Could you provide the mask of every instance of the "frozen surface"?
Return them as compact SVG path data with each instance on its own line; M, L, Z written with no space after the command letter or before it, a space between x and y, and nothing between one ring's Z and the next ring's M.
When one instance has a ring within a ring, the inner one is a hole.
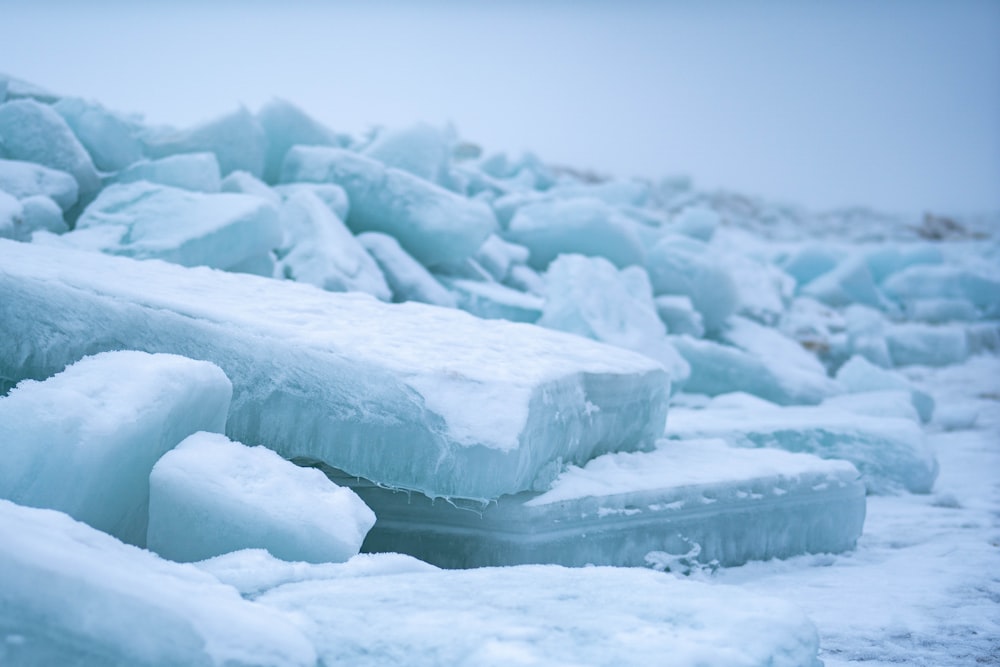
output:
M800 293L812 297L832 306L844 306L854 303L880 308L884 306L885 299L875 284L874 279L864 257L857 253L841 260L834 269L819 276L802 287Z
M90 155L96 167L103 172L117 172L142 158L142 145L137 137L134 125L120 115L106 109L99 104L77 98L63 97L53 107L64 119Z
M0 378L44 377L86 353L119 346L179 353L216 362L233 381L235 391L226 434L246 444L265 444L287 457L314 459L384 484L419 490L433 496L492 498L549 483L560 462L583 462L600 453L646 446L662 433L667 401L666 375L656 362L638 354L539 327L478 319L458 311L417 304L386 305L365 295L330 293L294 283L0 240L0 283L5 297L0 304Z
M59 512L22 507L0 499L0 616L0 664L23 666L73 665L81 667L177 665L231 667L314 667L317 658L312 644L280 612L242 599L235 590L194 567L167 562L146 551L122 543Z
M969 355L969 348L965 327L961 325L934 325L918 323L902 323L890 327L886 333L886 341L893 364L897 366L918 365L944 366L962 363Z
M257 114L257 119L265 133L267 147L263 179L268 183L277 183L280 178L283 161L288 150L295 145L326 146L340 146L340 140L334 132L311 117L293 104L283 99L273 99L265 104Z
M442 277L444 283L454 296L458 307L479 317L487 319L502 319L515 322L536 323L542 315L544 302L540 297L522 292L498 283L463 279L451 279Z
M443 184L451 151L452 140L447 132L425 123L419 123L409 127L381 131L363 151L365 155L380 161L388 167L398 168L428 181Z
M702 316L694 307L689 297L681 295L663 295L654 298L654 303L658 314L661 320L666 325L668 333L678 335L687 335L697 338L703 337L705 331Z
M668 436L683 439L702 437L719 437L736 446L753 447L774 447L792 451L813 453L824 458L847 460L854 464L862 474L869 491L876 493L894 492L902 488L912 492L927 493L931 491L938 471L938 464L919 425L907 418L873 417L828 406L751 407L715 408L698 410L675 408L671 412L667 430Z
M5 238L17 240L26 240L26 228L24 224L23 213L23 205L14 197L4 192L0 191L0 238Z
M37 195L49 196L58 203L64 211L76 203L78 195L78 186L75 178L68 173L30 162L17 160L0 159L0 190L5 192L19 199Z
M233 387L219 368L211 364L172 355L137 352L110 352L86 358L43 382L25 380L0 400L0 441L3 445L4 466L0 467L0 496L25 505L57 509L132 544L145 545L149 473L157 459L189 435L200 430L223 431Z
M350 578L289 584L270 590L258 598L259 603L292 612L300 628L314 643L325 664L439 666L581 665L662 664L666 655L676 667L798 667L815 665L816 637L814 626L790 603L727 588L680 581L650 570L599 568L568 569L555 566L523 566ZM350 601L348 614L341 601Z
M496 221L490 208L481 202L464 198L407 172L386 167L376 160L343 149L297 146L287 152L282 169L281 181L288 183L300 181L336 183L347 192L351 206L346 222L354 232L377 231L393 235L409 253L426 266L451 262L459 262L473 254L496 226Z
M73 232L51 241L52 243L141 259L160 259L187 266L208 266L224 269L266 253L280 244L281 237L277 210L266 201L250 195L198 193L146 182L108 186L81 215Z
M21 240L29 240L35 231L44 231L56 234L62 234L68 231L68 226L63 216L62 210L56 202L44 195L37 195L21 199L22 217Z
M216 156L223 176L237 170L246 171L258 177L263 174L267 148L267 136L260 122L244 107L236 111L184 130L160 134L146 140L146 153L151 157L160 158L181 153L213 152Z
M454 308L457 304L455 296L439 283L429 271L407 253L392 236L376 232L365 232L355 237L374 259L379 266L392 293L394 302L415 301L435 305Z
M737 287L722 258L702 242L685 237L667 236L658 241L649 251L646 261L646 265L655 295L680 295L689 297L695 309L700 312L707 330L716 330L722 326L726 318L735 313L739 305L739 296Z
M865 488L852 464L774 450L735 449L718 440L662 441L653 452L609 454L595 458L582 467L569 466L544 493L507 496L488 506L458 506L382 489L334 474L339 483L352 484L376 512L378 521L364 544L367 551L401 551L445 567L553 563L574 566L595 565L648 566L649 553L666 554L696 562L728 565L811 552L837 552L852 548L861 531L865 512Z
M216 433L199 432L188 437L158 461L149 476L149 507L148 548L166 558L183 562L201 560L241 549L264 548L276 557L289 561L326 562L345 561L357 554L365 535L375 521L375 515L351 490L336 486L317 470L297 467L264 447L247 447Z
M198 192L215 193L221 191L221 178L218 160L213 153L203 152L199 153L183 153L154 160L137 161L121 171L115 177L116 182L127 183L138 181L145 181Z
M861 356L854 356L845 363L838 371L835 378L851 392L865 392L889 390L905 391L909 394L910 398L922 421L930 421L935 409L935 402L931 395L917 388L904 376L897 372L880 368Z

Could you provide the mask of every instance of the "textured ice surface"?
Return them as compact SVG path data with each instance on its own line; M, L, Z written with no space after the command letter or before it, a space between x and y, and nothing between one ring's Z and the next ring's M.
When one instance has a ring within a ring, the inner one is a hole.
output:
M181 153L211 152L216 155L223 177L236 170L242 170L259 177L263 174L268 140L264 129L255 116L243 107L236 111L187 129L149 138L146 142L146 153L151 157L160 158Z
M317 460L387 485L421 490L431 496L490 498L547 483L558 470L558 462L583 462L604 452L644 447L662 432L666 412L667 378L658 363L638 354L539 327L478 319L459 311L416 304L386 305L366 295L330 293L295 283L6 241L0 245L0 378L44 377L90 352L121 347L178 353L216 362L234 382L234 399L227 427L229 437L248 444L264 444L287 456Z
M326 203L311 191L301 190L293 194L281 205L280 216L285 238L282 245L289 250L281 259L281 270L286 278L308 283L329 291L358 291L367 293L383 300L390 300L392 295L379 266Z
M200 430L223 431L233 388L221 370L212 364L171 355L136 352L110 352L86 358L43 382L23 381L0 401L0 438L4 464L0 468L0 496L24 505L57 509L132 544L145 545L150 471L157 459L189 435Z
M634 222L600 200L591 197L533 203L519 208L510 221L503 236L508 240L526 247L530 250L529 265L540 270L544 269L560 254L576 254L604 257L617 266L643 265L644 250Z
M969 347L965 327L960 325L933 325L918 323L901 323L888 328L886 332L886 341L890 357L895 366L917 365L944 366L961 363L969 356Z
M542 565L375 576L286 584L260 595L258 602L294 613L291 617L314 643L325 665L346 664L360 667L403 663L412 667L542 665L649 665L666 663L678 667L808 667L817 665L818 638L814 626L790 603L760 596L748 596L738 589L686 581L646 569L622 568L566 568ZM346 614L343 601L351 601Z
M287 152L282 170L282 182L330 182L341 186L347 192L351 205L346 222L354 232L375 231L387 233L395 237L409 253L426 266L451 262L459 262L473 254L496 226L496 221L490 208L481 202L467 199L401 170L386 167L376 160L343 149L297 146Z
M538 325L575 334L635 351L659 361L667 370L673 383L681 386L690 374L690 366L667 339L665 327L657 312L647 274L641 267L632 266L620 271L609 261L601 257L587 257L580 255L560 255L550 265L545 275L546 287L544 309Z
M200 153L182 153L155 160L144 160L135 162L116 175L115 180L120 183L129 183L141 180L188 190L210 193L218 193L221 189L221 180L219 163L214 153L202 152Z
M837 552L851 548L861 532L865 510L865 489L854 466L844 461L824 461L813 456L771 450L730 448L720 441L661 441L657 450L644 453L618 453L599 456L582 467L569 467L544 493L506 496L487 506L459 507L384 489L330 472L339 483L352 484L379 516L363 547L368 551L402 551L445 567L553 563L574 566L587 565L643 566L649 552L665 552L697 562L736 565L750 560L784 557L807 552Z
M78 185L75 178L68 173L30 162L15 160L0 159L0 189L18 199L38 195L50 196L64 210L68 209L76 203L78 196Z
M823 245L806 244L798 248L783 259L780 264L781 268L795 279L799 285L804 285L835 268L842 257L842 253L833 248Z
M815 298L831 306L844 306L854 303L880 308L884 306L885 301L875 282L863 255L857 254L844 259L833 269L812 280L801 288L800 293Z
M530 252L526 247L506 241L492 233L477 251L474 260L496 280L502 282L507 279L513 266L525 264L528 260Z
M870 493L887 493L902 488L920 494L931 490L938 471L937 462L919 425L906 418L872 417L827 406L755 407L746 408L672 409L667 431L668 436L681 439L712 437L722 438L732 445L747 447L773 447L795 452L808 452L829 459L844 459L854 464L861 473Z
M761 359L757 344L749 351L707 340L700 340L685 336L670 336L670 342L691 366L691 374L683 389L688 392L706 394L710 396L737 391L743 391L782 405L797 404L814 404L840 391L838 385L823 374L806 370L785 358L768 353ZM761 341L766 345L770 335ZM786 348L788 344L783 342L781 347Z
M693 306L689 297L681 295L664 295L653 298L658 315L665 325L669 334L688 335L698 338L702 337L705 332L702 316Z
M671 226L673 230L690 237L706 242L710 241L720 223L720 217L718 213L708 208L697 206L690 206L683 209L672 221Z
M275 206L280 206L282 199L280 195L262 181L248 172L238 170L230 173L221 181L220 188L222 192L240 193L254 195L265 199Z
M32 162L70 174L77 180L80 201L86 204L100 189L100 180L91 158L62 117L50 107L32 100L25 99L0 104L0 158Z
M453 279L442 277L444 283L454 296L458 307L479 317L489 319L502 319L515 322L536 323L542 315L543 301L540 297L513 289L498 283L463 279Z
M247 447L216 433L199 432L188 437L158 461L149 476L149 517L147 547L169 560L185 562L200 560L247 548L264 548L276 557L289 561L324 562L343 562L358 553L365 535L375 521L375 515L351 490L335 486L319 470L300 468L263 447Z
M915 408L909 392L901 390L880 390L846 394L831 397L823 401L821 405L875 417L905 418L915 422L921 421L920 415Z
M21 207L21 224L19 233L11 238L28 241L35 231L44 231L59 234L64 233L69 230L59 205L49 197L42 195L38 195L25 198L20 201Z
M983 311L993 316L1000 315L1000 278L996 275L986 275L980 272L954 265L916 265L894 274L885 281L883 288L887 295L900 302L907 302L919 299L940 298L950 298L965 299Z
M668 294L688 296L696 309L701 313L707 330L717 330L729 316L735 312L739 305L739 297L737 288L721 257L702 242L684 237L669 236L660 240L649 250L646 265L655 295Z
M314 667L317 655L310 642L281 613L241 598L237 591L194 567L167 562L146 551L132 547L55 511L22 507L0 499L0 621L0 664L22 666L72 665L80 667L179 665L225 667Z
M62 116L91 157L97 169L106 172L117 172L142 158L142 147L132 123L98 104L77 98L63 97L52 107Z
M263 178L268 183L277 183L280 178L283 161L288 150L295 145L330 146L340 146L339 138L334 132L311 117L293 104L281 99L273 99L264 105L257 114L257 119L265 132L267 150Z
M274 187L274 191L284 198L289 198L301 191L307 191L320 198L339 219L344 220L348 217L350 203L347 195L342 187L331 183L291 183L293 184L278 185Z
M918 389L908 380L898 373L878 367L863 357L859 356L854 356L837 371L836 379L851 392L866 392L892 390L907 392L913 405L923 422L931 421L935 407L934 399L928 394Z
M144 182L109 186L80 216L75 231L52 242L141 259L160 259L187 266L201 265L224 269L267 252L281 244L281 236L277 210L266 201L250 195L198 193Z
M26 232L23 217L23 205L16 199L12 196L0 190L0 238L5 238L17 240L26 240Z
M445 179L453 140L446 131L425 123L419 123L409 127L381 131L369 145L364 148L363 154L380 161L388 167L398 168L428 181L443 184Z
M380 268L396 302L414 301L446 307L456 307L456 300L454 295L438 282L436 278L422 265L410 256L392 236L376 232L367 232L357 235L357 240L374 259Z

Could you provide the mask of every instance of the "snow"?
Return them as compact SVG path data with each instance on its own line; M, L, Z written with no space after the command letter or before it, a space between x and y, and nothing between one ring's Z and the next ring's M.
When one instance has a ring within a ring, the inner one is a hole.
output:
M189 435L200 430L220 431L224 428L233 387L218 366L174 355L137 352L108 352L83 359L43 382L25 380L0 400L0 437L4 450L4 464L0 469L0 496L20 504L59 510L132 544L145 545L150 471L159 458Z
M375 515L351 490L335 486L318 470L297 467L264 447L247 447L218 434L199 432L188 437L157 461L149 476L149 503L148 548L171 561L189 562L248 548L264 548L277 557L289 561L327 562L344 561L357 554L365 535L375 521Z
M76 203L78 195L78 186L76 180L68 173L26 161L18 160L0 159L0 190L19 199L37 195L50 196L64 211Z

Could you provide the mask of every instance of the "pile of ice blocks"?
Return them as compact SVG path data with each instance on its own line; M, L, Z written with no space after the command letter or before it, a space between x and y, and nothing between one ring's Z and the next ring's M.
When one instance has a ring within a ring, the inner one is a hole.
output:
M475 146L428 125L381 131L361 140L335 133L284 100L184 129L156 128L88 101L56 95L0 75L0 529L15 538L0 543L0 662L247 664L492 663L506 655L601 664L611 654L642 663L669 651L680 664L809 665L817 651L810 622L780 604L675 581L648 570L556 567L592 565L680 570L851 549L863 529L866 493L929 492L938 470L923 433L935 405L898 367L949 364L1000 348L1000 277L994 239L969 235L949 243L923 241L918 227L886 226L884 240L864 245L801 241L802 215L662 182L586 178L527 156L483 155ZM378 603L408 610L391 625L343 623L345 607L368 619ZM436 644L434 627L465 626L465 643ZM580 612L605 607L601 624ZM518 567L452 573L445 568ZM531 607L530 633L518 614Z

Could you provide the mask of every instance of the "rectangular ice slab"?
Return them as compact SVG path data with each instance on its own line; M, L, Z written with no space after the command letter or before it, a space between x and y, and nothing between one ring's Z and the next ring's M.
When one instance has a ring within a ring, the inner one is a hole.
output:
M607 454L563 473L546 493L506 496L487 506L461 506L385 489L326 470L338 483L352 485L379 517L364 546L365 551L403 552L444 567L471 567L533 563L554 563L571 566L596 565L643 566L649 552L664 552L704 562L738 565L749 560L787 557L808 552L837 552L852 548L861 531L865 513L865 488L852 464L774 450L734 449L717 440L683 442L661 441L653 452Z
M266 592L257 601L287 612L315 644L323 664L362 667L405 665L409 667L550 666L598 667L668 665L672 667L811 667L817 664L818 636L811 622L792 603L756 595L731 587L682 580L643 568L568 568L536 565L516 567L385 575L288 584Z
M582 463L605 452L645 447L663 433L669 380L657 362L631 352L530 325L480 320L462 312L420 304L385 304L366 295L329 293L307 285L154 262L0 240L0 380L48 376L70 362L92 352L123 347L177 353L218 363L235 385L226 434L246 444L264 444L285 456L315 460L386 485L418 490L428 495L486 499L548 485L562 463Z
M0 499L0 629L0 664L37 667L60 665L83 667L184 665L202 667L314 667L317 657L311 643L279 612L241 598L237 591L194 567L167 562L146 551L122 543L59 512L27 508Z
M0 401L0 496L24 505L57 509L132 544L145 546L150 471L159 458L191 434L202 430L223 431L233 388L221 370L212 364L172 355L126 351L105 353L86 358L43 382L24 381Z

